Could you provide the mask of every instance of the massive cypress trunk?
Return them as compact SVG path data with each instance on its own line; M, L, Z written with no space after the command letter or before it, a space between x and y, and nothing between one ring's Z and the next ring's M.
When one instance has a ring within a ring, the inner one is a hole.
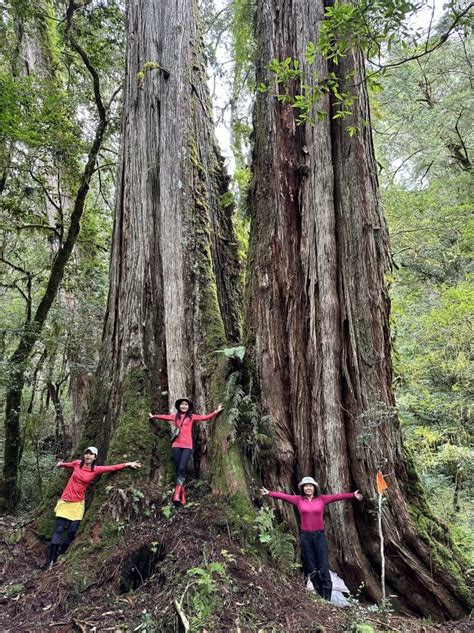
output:
M158 3L147 0L131 0L127 7L127 44L121 155L110 271L110 287L100 364L84 440L95 440L102 448L110 445L109 460L125 453L134 458L142 457L148 467L151 452L157 457L150 465L150 477L162 477L170 450L166 424L162 422L162 439L158 451L153 451L153 438L148 421L148 411L172 411L175 398L185 395L191 398L198 412L209 410L216 405L219 397L219 381L215 380L218 361L215 351L238 337L238 265L230 212L221 202L227 187L227 178L213 138L211 109L207 91L202 37L199 32L196 4L187 0L169 0ZM206 432L201 429L195 461L207 471Z
M345 86L355 96L351 121L330 118L335 112L328 96L317 107L330 113L324 120L296 127L293 107L279 103L270 92L258 95L253 180L250 202L252 218L249 264L249 334L253 366L263 409L274 417L275 441L272 459L264 468L264 483L272 489L293 488L303 474L315 475L325 493L360 489L366 497L364 504L341 503L330 505L328 521L332 563L354 591L362 581L368 598L380 599L380 565L375 507L375 474L379 468L386 474L390 487L382 521L386 540L388 594L395 594L412 612L441 617L459 617L469 605L461 568L446 530L430 515L410 460L404 454L391 384L389 300L383 274L390 268L387 230L380 203L369 121L368 99L363 79L363 57L354 51L347 55L337 70L341 78L354 73L351 86ZM329 70L327 61L321 57L308 69L304 54L309 41L316 42L324 11L323 1L259 0L257 12L258 67L257 83L273 83L266 65L273 59L297 58L304 67L304 82L311 84L314 72L324 79ZM358 133L351 139L346 126L358 127ZM288 507L281 509L291 518Z

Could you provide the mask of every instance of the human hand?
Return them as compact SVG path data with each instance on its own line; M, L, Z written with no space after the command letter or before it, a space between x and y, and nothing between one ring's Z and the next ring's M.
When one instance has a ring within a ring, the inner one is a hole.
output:
M224 409L224 407L222 403L219 403L218 408L217 406L216 412L219 413Z
M363 496L357 489L354 493L355 498L359 501L361 501L363 500Z
M127 465L128 466L134 469L140 468L141 467L141 463L137 461L133 461L135 462L128 462Z
M150 411L148 414L149 420L153 420L153 415Z
M267 489L263 487L259 490L261 496L267 496L269 493L268 489Z
M61 459L56 465L56 467L60 467L63 462Z

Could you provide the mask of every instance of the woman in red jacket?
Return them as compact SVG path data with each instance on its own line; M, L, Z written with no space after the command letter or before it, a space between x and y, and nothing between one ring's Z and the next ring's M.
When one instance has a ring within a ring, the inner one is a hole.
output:
M149 419L153 420L157 419L172 422L172 450L176 476L176 486L172 498L173 504L186 504L184 484L189 460L193 450L192 429L193 423L197 421L206 421L214 418L224 409L223 405L219 404L216 410L209 414L203 415L194 414L192 410L193 406L192 402L185 398L180 398L175 402L176 414L153 414L149 413Z
M90 483L98 476L104 473L117 471L129 467L136 469L142 465L138 462L130 462L107 466L96 466L94 462L97 458L98 450L95 446L90 446L85 451L82 459L71 462L58 462L57 467L73 469L73 472L55 508L56 521L55 528L51 541L48 568L52 566L57 559L58 555L64 553L73 540L84 514L85 500L85 493ZM65 534L64 541L61 543L64 532Z
M319 484L311 477L304 477L298 485L302 491L302 495L291 495L279 492L273 492L264 488L260 489L260 494L280 499L297 507L300 515L300 545L303 557L303 563L305 574L310 578L315 589L322 598L331 601L332 585L329 569L328 552L328 546L324 531L324 524L323 517L325 506L336 501L354 499L361 501L363 497L358 490L352 493L344 493L329 495L319 495Z

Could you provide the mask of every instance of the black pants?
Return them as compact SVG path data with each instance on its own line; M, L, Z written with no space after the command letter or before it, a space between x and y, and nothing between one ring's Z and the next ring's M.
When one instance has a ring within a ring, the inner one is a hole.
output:
M65 534L63 544L66 545L70 545L74 539L78 528L80 524L79 520L75 521L71 521L61 517L56 518L55 530L52 536L51 543L57 545L61 543L64 532Z
M172 448L173 457L176 475L177 479L177 483L184 484L186 477L188 463L192 453L192 449L186 448Z
M329 601L331 599L332 585L329 569L328 554L328 546L324 531L302 531L300 538L300 543L302 552L305 575L309 576L315 589L320 596Z

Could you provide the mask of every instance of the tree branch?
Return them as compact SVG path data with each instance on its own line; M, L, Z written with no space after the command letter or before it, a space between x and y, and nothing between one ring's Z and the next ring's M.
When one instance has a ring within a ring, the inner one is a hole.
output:
M0 282L0 287L7 288L18 291L21 295L25 301L26 304L28 305L29 300L27 295L26 294L20 286L19 287L16 280L14 283L4 283Z
M31 273L25 269L21 267L14 264L2 256L0 256L0 261L6 264L18 272L19 272L25 275L26 277L31 276Z
M428 46L428 38L426 42L425 49L419 53L403 59L386 64L380 64L372 60L367 60L373 65L378 67L378 69L372 73L365 75L365 81L382 71L390 68L394 68L402 65L410 61L420 59L430 54L442 46L448 39L463 17L467 15L473 7L474 3L470 3L462 12L456 15L452 23L446 31L439 38L438 42L430 48Z
M107 110L109 111L111 107L112 104L117 96L123 88L123 84L120 84L117 88L112 94L110 98L107 106Z
M393 179L403 166L414 156L423 151L423 148L419 148L411 153L411 154L404 159L403 160L399 166L390 174L392 178Z
M50 225L33 223L30 223L15 227L17 231L20 231L30 229L38 229L53 232L58 236L58 239L60 239L60 235L56 228Z
M53 199L50 195L48 190L42 181L34 175L31 169L29 169L29 174L32 179L38 184L39 184L51 205L59 212L61 210L60 207Z
M95 100L99 115L99 121L106 120L106 110L103 104L100 88L100 81L98 73L92 64L85 50L81 47L72 34L72 21L74 12L77 7L74 2L74 0L70 0L67 11L66 16L67 23L66 32L70 40L72 48L78 53L91 76L93 81L93 87Z
M459 129L459 122L461 119L464 111L464 107L462 107L458 117L455 125L455 129L460 142L461 147L464 153L464 159L462 162L463 166L467 171L472 167L471 162L469 156L468 150L465 144Z

